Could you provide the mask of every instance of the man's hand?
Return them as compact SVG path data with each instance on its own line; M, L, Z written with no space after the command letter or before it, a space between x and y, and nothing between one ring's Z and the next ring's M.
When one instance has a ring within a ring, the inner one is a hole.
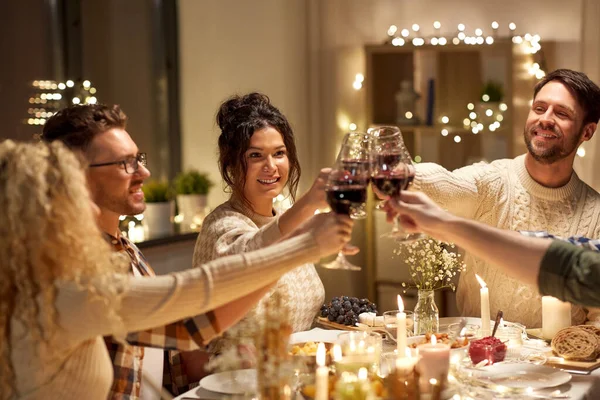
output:
M399 200L393 198L388 200L384 208L387 214L387 220L390 221L399 216L401 224L404 230L411 233L418 232L422 232L427 234L440 240L444 240L445 232L445 226L448 222L452 221L455 217L442 209L425 194L420 192L402 191Z

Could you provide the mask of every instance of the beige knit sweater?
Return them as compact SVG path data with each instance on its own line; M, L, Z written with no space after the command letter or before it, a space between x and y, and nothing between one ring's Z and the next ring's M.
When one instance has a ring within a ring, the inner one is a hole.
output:
M280 239L281 235L278 224L278 216L265 217L254 213L248 217L249 212L243 212L243 206L229 200L216 208L204 221L195 247L193 264L198 265L224 256L258 249L271 244ZM269 294L241 321L221 337L212 341L210 348L211 353L219 352L236 345L241 336L248 338L256 332L256 320L267 298L276 292L281 296L282 302L289 310L289 321L294 332L309 330L324 300L324 287L312 263L297 267L283 276Z
M253 252L220 259L187 271L152 278L140 277L118 276L92 282L90 287L99 292L115 285L122 289L121 295L112 308L117 314L110 316L108 305L90 290L69 282L58 281L55 285L58 291L55 305L59 316L57 340L49 344L32 336L31 331L16 318L11 319L10 342L12 363L16 377L17 399L65 400L69 399L106 400L113 377L111 362L101 336L118 335L159 326L208 311L274 282L284 273L296 266L320 258L318 248L311 234L307 233L276 245Z
M558 236L569 236L580 235L592 238L600 238L600 194L581 181L574 171L566 186L558 188L547 188L534 181L527 171L524 163L525 154L512 159L501 159L488 164L479 163L450 172L437 164L425 163L416 165L415 190L423 191L444 208L455 214L501 228L513 230L543 230ZM536 286L525 285L509 277L492 266L473 257L467 256L467 271L461 274L457 291L457 305L462 314L468 316L480 316L479 285L475 278L475 273L479 274L488 285L490 293L490 310L493 317L499 309L503 311L505 320L525 324L528 328L541 327L541 299ZM573 305L572 318L574 323L579 324L586 320L586 310ZM589 309L587 319L600 322L600 309Z

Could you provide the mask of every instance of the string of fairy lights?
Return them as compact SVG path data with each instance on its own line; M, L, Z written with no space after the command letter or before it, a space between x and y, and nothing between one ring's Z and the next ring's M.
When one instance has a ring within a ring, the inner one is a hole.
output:
M89 80L78 81L70 80L62 82L51 80L36 80L31 83L33 90L32 94L28 100L29 106L27 110L27 117L24 122L26 125L44 125L49 118L61 109L72 104L97 104L96 94L97 90Z
M537 34L527 33L523 35L517 34L517 25L513 22L507 23L508 37L500 38L499 33L501 26L496 20L490 24L487 32L482 28L478 27L469 32L465 24L459 23L454 31L442 33L442 23L438 21L433 21L433 33L426 35L418 24L413 24L409 27L400 28L391 24L387 30L387 38L385 43L394 47L407 46L420 47L425 45L438 46L455 46L459 45L484 46L489 46L501 39L510 39L514 45L517 45L524 54L535 55L541 51L541 37ZM505 118L504 114L508 109L507 104L499 101L490 101L490 96L484 93L476 102L467 103L465 116L462 122L462 129L476 135L486 131L494 132L500 129ZM535 62L532 56L530 64L525 67L531 77L540 80L546 75L539 62ZM445 137L450 135L454 129L450 124L450 120L448 116L443 115L435 119L442 125L439 133ZM354 90L358 91L363 88L365 77L362 73L357 73L352 85ZM357 130L357 125L350 121L347 128L352 131ZM463 140L458 133L453 136L454 143L459 143ZM413 117L412 112L408 111L405 117L409 119ZM585 150L581 149L584 156Z

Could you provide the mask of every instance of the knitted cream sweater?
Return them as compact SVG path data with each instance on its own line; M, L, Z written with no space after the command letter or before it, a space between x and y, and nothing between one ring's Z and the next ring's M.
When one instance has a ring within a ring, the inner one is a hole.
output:
M198 265L228 255L246 252L267 246L280 239L281 235L278 224L278 216L262 216L254 213L249 217L242 211L243 207L237 203L228 201L219 206L203 221L202 228L195 247L193 264ZM281 297L283 303L289 310L289 321L294 332L309 330L323 302L325 294L323 285L317 273L313 264L306 264L298 267L282 276L270 293L241 321L227 332L220 338L213 340L209 349L213 353L223 351L225 347L229 347L235 345L240 337L251 337L255 331L257 316L263 306L266 299L276 291Z
M569 236L580 235L592 238L600 238L600 194L581 181L574 171L568 184L558 188L547 188L534 181L525 167L525 154L512 159L497 160L489 164L479 163L450 172L435 163L416 164L415 190L423 191L444 208L455 214L501 228L513 230L543 230L558 236ZM475 273L481 276L488 285L490 293L490 309L492 317L501 309L504 313L504 320L521 323L530 328L541 327L541 299L536 286L525 285L509 277L492 266L473 257L467 256L467 271L461 274L457 291L457 305L464 316L480 316L479 285L475 278ZM586 321L586 311L580 307L572 306L572 322L578 324ZM600 322L600 309L590 309L587 319Z
M58 292L55 304L58 315L58 327L45 327L50 331L56 331L56 339L50 344L37 337L17 318L13 317L10 323L10 346L12 365L16 376L15 383L18 399L66 400L71 399L106 400L113 378L112 366L102 336L113 335L123 335L127 332L139 331L163 325L208 311L274 282L284 273L301 264L318 260L320 255L315 241L311 234L307 233L275 245L253 252L220 259L187 271L152 278L142 277L116 276L92 282L89 287L82 287L70 282L57 281L55 285ZM122 294L109 305L93 292L103 292L106 287L119 287ZM45 316L41 316L40 321L46 321ZM110 309L117 313L111 315Z

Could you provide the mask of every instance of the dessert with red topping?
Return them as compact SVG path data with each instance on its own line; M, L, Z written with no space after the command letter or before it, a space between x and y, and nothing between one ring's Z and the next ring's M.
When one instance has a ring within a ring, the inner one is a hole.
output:
M489 336L481 339L472 341L469 347L469 356L474 365L484 360L488 360L488 365L498 362L500 362L504 360L507 350L507 346L498 339L494 337Z

